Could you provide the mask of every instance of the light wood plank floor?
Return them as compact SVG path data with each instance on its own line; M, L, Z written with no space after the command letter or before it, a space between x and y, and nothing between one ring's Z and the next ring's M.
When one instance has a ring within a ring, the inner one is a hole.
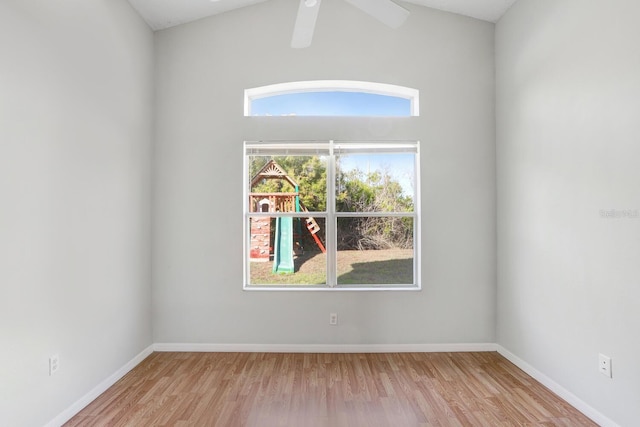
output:
M68 422L66 426L330 426L595 426L589 419L495 352L475 353L314 354L234 353L154 353Z

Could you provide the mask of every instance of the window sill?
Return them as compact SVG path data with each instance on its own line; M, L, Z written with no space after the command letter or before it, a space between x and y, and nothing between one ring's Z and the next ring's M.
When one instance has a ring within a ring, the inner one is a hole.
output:
M371 292L382 291L386 292L391 291L399 291L403 292L410 291L410 292L421 291L421 286L417 285L401 285L396 286L382 285L378 286L362 285L345 285L332 287L324 285L320 286L304 285L296 286L288 285L284 286L272 285L250 285L243 287L243 290L252 292L277 291L281 292L284 291L325 291L333 292L356 291L367 291Z

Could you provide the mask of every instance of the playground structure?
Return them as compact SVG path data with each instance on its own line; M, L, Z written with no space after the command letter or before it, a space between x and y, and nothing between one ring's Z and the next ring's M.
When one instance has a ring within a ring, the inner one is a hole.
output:
M250 260L256 262L268 262L271 257L271 249L273 249L273 273L291 273L295 272L294 259L294 251L302 249L301 235L302 227L300 218L286 217L275 217L275 229L273 245L271 245L271 217L261 216L251 218L250 231ZM255 192L249 192L249 206L250 212L309 212L300 200L298 183L293 180L276 161L270 160L252 179L250 185L251 190L259 182L265 179L278 179L285 180L294 188L294 192L259 193ZM313 217L305 217L305 226L322 252L326 254L326 249L317 235L321 229ZM296 227L294 231L294 219Z

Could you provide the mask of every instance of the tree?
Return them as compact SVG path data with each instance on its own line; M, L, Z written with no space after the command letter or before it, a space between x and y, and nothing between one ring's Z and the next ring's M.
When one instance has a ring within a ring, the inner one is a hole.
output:
M414 208L413 200L410 196L404 195L402 186L391 175L387 170L366 173L357 168L352 170L338 173L337 184L336 208L338 212L412 212ZM413 219L409 217L372 217L353 217L341 218L338 222L338 249L356 249L363 250L370 249L409 248L413 247Z

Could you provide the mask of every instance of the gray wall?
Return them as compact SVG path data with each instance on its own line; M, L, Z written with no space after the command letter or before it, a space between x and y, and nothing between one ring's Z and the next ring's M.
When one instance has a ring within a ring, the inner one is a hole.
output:
M153 34L125 0L62 1L2 0L0 4L0 426L40 426L48 422L151 344L150 303L150 171L153 95ZM48 357L56 352L60 357L61 368L53 377L48 376Z
M163 343L336 344L471 343L495 342L495 167L494 132L494 24L414 6L404 27L392 31L344 1L323 1L314 42L309 49L295 50L288 47L298 5L288 0L275 0L156 33L157 110L154 207L153 308L154 342ZM242 290L242 142L246 139L271 139L276 138L409 138L422 140L422 292L248 292ZM318 79L343 79L375 81L418 88L421 93L421 117L409 119L243 118L243 89L274 83ZM329 311L339 312L340 326L328 326Z
M640 320L640 190L640 119L640 3L635 0L592 1L574 0L520 0L496 26L498 213L498 343L622 426L637 425L640 418L640 367L638 363ZM598 374L598 352L613 357L613 380ZM620 218L602 217L601 211L619 210Z
M325 0L312 48L292 51L288 46L296 10L289 1L277 0L156 33L153 70L153 35L124 0L63 1L7 0L0 3L0 316L0 425L37 426L49 421L153 342L300 344L498 343L621 425L633 425L638 418L640 371L633 359L640 354L638 300L640 230L637 158L640 154L640 57L638 49L640 5L636 1L520 0L496 26L496 89L494 93L494 25L414 6L407 25L393 32L344 2ZM406 138L422 140L422 292L242 292L242 140L277 138ZM408 119L242 118L242 92L245 88L288 81L315 79L369 80L415 87L421 90L421 117ZM599 351L613 357L613 381L596 372ZM156 149L151 150L154 75L157 80ZM53 378L47 375L48 356L58 352L62 368ZM328 327L328 312L340 313L340 326ZM496 296L496 193L498 224L498 287ZM494 136L494 97L497 92L497 128ZM601 215L613 209L621 214L617 219ZM152 251L149 217L154 208ZM156 174L152 187L150 158Z

